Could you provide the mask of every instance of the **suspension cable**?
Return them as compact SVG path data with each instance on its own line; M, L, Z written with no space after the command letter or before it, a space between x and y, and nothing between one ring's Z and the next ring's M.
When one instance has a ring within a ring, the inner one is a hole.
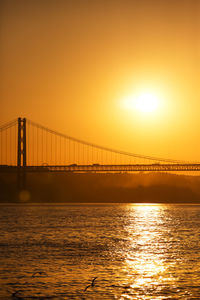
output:
M67 135L48 128L34 122L30 120L27 120L28 124L29 123L33 126L35 126L50 133L55 135L56 136L65 138L74 142L95 148L100 150L109 151L109 152L126 156L131 157L143 159L147 159L151 161L165 162L178 163L188 163L188 161L179 160L167 159L158 157L154 157L150 156L137 154L124 151L122 151L106 147L95 144L78 139Z

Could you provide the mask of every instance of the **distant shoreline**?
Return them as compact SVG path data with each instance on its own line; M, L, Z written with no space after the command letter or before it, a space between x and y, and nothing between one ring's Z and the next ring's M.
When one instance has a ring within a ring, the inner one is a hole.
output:
M180 203L196 204L200 203L200 176L195 176L182 175L163 173L155 173L113 174L107 173L103 174L91 173L93 174L65 173L57 173L27 174L25 191L20 192L17 186L17 174L6 174L0 173L0 203L25 203L25 202L38 204L42 203L55 204L59 203L63 205L66 204L72 205L87 204L138 204L155 204L182 204Z

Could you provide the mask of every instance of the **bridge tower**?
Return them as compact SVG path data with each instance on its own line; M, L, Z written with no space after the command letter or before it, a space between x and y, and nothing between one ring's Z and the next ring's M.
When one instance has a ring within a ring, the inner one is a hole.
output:
M18 118L18 149L17 166L19 167L24 166L22 167L26 167L26 118Z
M18 187L20 190L25 189L26 183L26 172L25 168L26 166L26 118L18 118L18 145L17 158L18 176Z

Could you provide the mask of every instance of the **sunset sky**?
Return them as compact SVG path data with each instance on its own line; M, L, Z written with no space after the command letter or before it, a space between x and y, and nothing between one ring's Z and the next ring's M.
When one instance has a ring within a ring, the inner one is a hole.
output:
M1 0L0 8L0 125L20 116L25 117L56 130L90 142L117 149L140 154L184 160L200 160L200 0L93 0Z

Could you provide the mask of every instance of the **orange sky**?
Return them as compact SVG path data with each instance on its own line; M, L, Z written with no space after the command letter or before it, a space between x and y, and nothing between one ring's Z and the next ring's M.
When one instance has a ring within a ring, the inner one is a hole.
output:
M130 152L176 159L191 160L200 160L200 0L142 0L138 1L130 0L79 0L68 1L54 0L2 0L0 10L1 17L0 36L0 125L19 116L24 116L51 128L94 143ZM123 99L128 95L146 91L151 90L158 94L163 102L163 107L154 114L148 116L134 110L123 109Z

